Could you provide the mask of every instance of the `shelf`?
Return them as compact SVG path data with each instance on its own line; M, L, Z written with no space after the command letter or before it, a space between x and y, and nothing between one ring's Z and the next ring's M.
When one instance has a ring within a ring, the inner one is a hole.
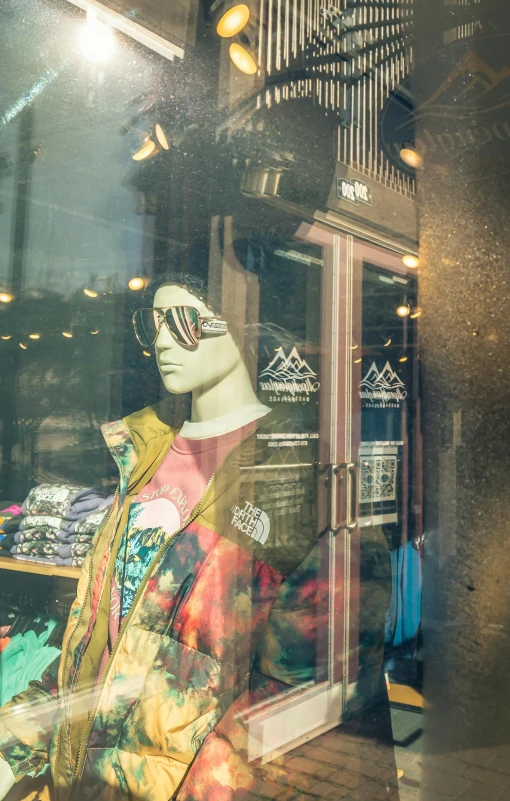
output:
M70 578L78 580L81 573L81 568L54 565L28 561L17 560L6 557L0 557L0 569L8 570L12 571L58 577Z

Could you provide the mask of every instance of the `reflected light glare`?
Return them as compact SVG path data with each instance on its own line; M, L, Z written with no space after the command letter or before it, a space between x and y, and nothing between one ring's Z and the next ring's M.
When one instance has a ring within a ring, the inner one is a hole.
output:
M249 20L250 14L249 7L245 4L237 4L225 12L217 24L216 31L219 36L226 38L234 36L242 30Z
M128 282L128 286L130 290L136 291L140 290L144 287L145 283L144 279L140 277L134 277Z
M33 333L29 335L29 338L33 340L39 340L41 336L39 333Z
M390 337L384 344L384 347L388 347L391 344L392 340Z
M3 335L2 334L1 339L5 341L10 340L12 335Z
M408 268L418 268L419 264L419 260L416 256L409 254L403 256L402 261L404 265Z
M73 334L71 332L63 331L62 334L65 338L72 338L73 336Z
M396 313L398 316L403 318L409 316L410 312L410 310L409 306L403 304L399 306L398 306L396 310Z
M93 290L88 289L84 289L83 291L86 296L90 298L97 298L99 294L99 293Z
M351 346L352 351L353 350L356 350L359 346L358 344L355 344Z
M156 138L163 149L167 150L171 149L162 126L158 123L155 127Z
M244 47L236 43L231 43L229 50L230 57L235 66L242 72L248 75L254 75L257 71L257 66L253 58Z
M156 147L155 143L151 140L150 140L140 148L132 157L133 160L138 161L144 160L154 153Z
M87 20L84 25L80 28L78 39L79 47L82 54L89 60L95 63L105 63L112 57L115 47L115 39L111 28L107 25L98 20L94 13L90 11L87 14Z
M423 167L423 159L417 151L410 148L403 148L400 152L400 156L403 161L409 166L415 169L419 169Z
M356 364L361 363L362 359L361 358L357 358L359 359L354 360L354 364Z
M399 358L399 362L403 363L407 361L408 359L407 355Z
M25 344L21 343L19 343L19 347L24 350L27 350L27 346Z
M5 303L10 303L13 299L13 295L7 292L0 292L0 302Z
M90 330L90 334L93 335L97 335L99 333L99 329L91 331Z
M410 315L411 319L415 319L421 316L422 312L422 310L421 309L417 309Z
M142 352L144 356L149 357L151 356L151 353L145 350L142 351Z

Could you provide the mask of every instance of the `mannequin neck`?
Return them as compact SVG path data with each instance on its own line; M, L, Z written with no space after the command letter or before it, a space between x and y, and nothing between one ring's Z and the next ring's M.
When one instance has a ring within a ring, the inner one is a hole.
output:
M191 423L202 423L208 420L212 420L235 411L243 406L250 406L259 402L255 394L244 362L240 361L233 371L212 386L204 387L193 390L191 401Z
M255 394L244 362L240 361L234 370L217 383L207 387L202 387L193 391L192 398L191 421L196 423L212 420L235 411L242 407L259 403Z

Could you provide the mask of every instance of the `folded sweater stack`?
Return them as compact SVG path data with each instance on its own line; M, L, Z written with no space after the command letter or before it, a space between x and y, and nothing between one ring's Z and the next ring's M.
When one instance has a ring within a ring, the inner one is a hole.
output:
M94 535L107 513L113 498L104 496L102 492L95 488L86 488L68 484L51 485L42 484L31 490L22 506L23 516L18 530L14 535L14 544L11 549L12 556L17 559L80 567L89 549Z

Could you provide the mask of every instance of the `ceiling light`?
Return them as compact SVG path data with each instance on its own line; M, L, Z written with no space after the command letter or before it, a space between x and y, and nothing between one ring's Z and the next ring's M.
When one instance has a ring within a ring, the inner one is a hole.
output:
M358 344L355 344L351 346L352 351L353 350L356 350L359 346Z
M404 356L399 358L399 362L402 363L407 362L408 358L407 356Z
M419 264L419 260L417 256L409 254L405 254L402 259L403 264L408 268L412 268L413 269L418 268Z
M99 294L98 292L85 288L83 291L86 296L90 298L97 298Z
M361 362L362 360L363 359L359 358L355 360L354 359L354 364L357 364Z
M99 333L99 329L97 329L89 332L91 333L89 334L93 335L97 335Z
M390 337L384 344L384 347L388 347L391 344L392 340Z
M420 309L415 309L415 311L411 314L410 315L411 319L415 319L421 316L422 314L422 310Z
M29 335L29 338L33 340L39 340L41 336L39 333L33 333Z
M94 10L90 9L87 13L87 19L84 25L81 26L78 37L79 48L82 54L89 60L98 64L107 62L113 54L115 47L115 39L112 30L109 26L98 20Z
M229 8L223 11L216 25L216 31L220 37L228 38L236 35L245 27L249 20L250 16L250 11L248 5L241 3L236 3Z
M134 155L133 153L132 159L136 161L141 161L147 158L153 154L156 148L155 142L149 139Z
M136 291L140 290L145 287L145 282L144 278L140 277L134 277L128 282L128 286L130 290Z
M229 54L232 61L237 68L243 73L248 75L252 75L256 73L258 68L254 59L245 47L237 43L232 43L229 48Z
M3 335L2 334L1 339L5 341L10 340L12 335Z
M13 300L13 296L11 293L5 292L0 292L0 302L3 303L9 303Z
M397 307L396 312L396 313L399 317L404 318L410 315L410 308L408 305L402 304Z
M156 137L159 143L163 149L167 150L171 149L162 126L158 123L155 127L155 131Z
M144 356L149 357L151 356L151 353L145 350L142 351L142 352Z
M73 336L72 332L64 331L63 330L62 334L65 338L69 338L69 339L73 337Z
M21 343L19 343L19 347L24 350L27 350L27 346L25 344Z
M423 167L423 159L421 155L415 150L410 148L403 148L400 152L400 157L405 164L414 169L419 169Z

